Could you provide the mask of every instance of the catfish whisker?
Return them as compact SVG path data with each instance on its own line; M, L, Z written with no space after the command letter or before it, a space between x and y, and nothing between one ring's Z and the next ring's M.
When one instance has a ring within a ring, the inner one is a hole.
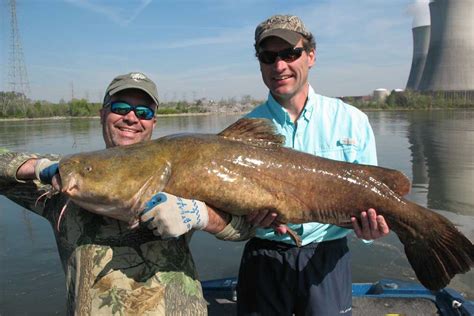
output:
M56 228L59 233L60 231L60 223L63 217L67 207L69 204L71 200L72 199L68 199L65 204L61 210L58 220Z
M53 188L49 190L48 190L44 193L39 196L35 201L35 207L37 207L40 200L46 197L44 200L44 204L45 204L47 199L52 198L50 197L60 192L58 191Z

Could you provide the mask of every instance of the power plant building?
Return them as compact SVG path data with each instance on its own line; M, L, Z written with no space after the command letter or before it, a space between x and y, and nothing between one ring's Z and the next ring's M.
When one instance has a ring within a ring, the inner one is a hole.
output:
M379 89L375 89L372 96L372 100L376 101L377 102L383 102L390 94L390 93L387 89L383 88L377 88Z
M429 47L430 41L430 25L425 25L423 26L419 26L412 29L413 37L413 56L411 68L408 81L405 89L417 90L422 76L425 65Z
M407 89L422 91L448 91L467 92L472 97L474 90L474 0L434 0L429 5L431 26L422 26L413 29L413 36L414 44L412 66L407 84ZM429 35L429 45L426 44Z

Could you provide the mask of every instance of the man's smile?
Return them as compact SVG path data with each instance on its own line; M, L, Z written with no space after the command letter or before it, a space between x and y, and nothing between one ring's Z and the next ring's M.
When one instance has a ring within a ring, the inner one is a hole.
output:
M119 126L117 126L117 130L118 129L123 132L128 133L138 133L142 131L140 130L139 130L127 127Z
M275 76L274 75L273 80L278 81L283 81L289 79L293 77L292 75L277 75L279 76Z

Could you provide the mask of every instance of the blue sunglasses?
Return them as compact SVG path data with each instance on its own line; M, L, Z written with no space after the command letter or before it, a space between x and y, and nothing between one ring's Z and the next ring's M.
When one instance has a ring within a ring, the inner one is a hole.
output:
M133 111L138 119L145 120L150 120L154 117L155 113L152 109L147 106L142 105L134 106L122 101L118 101L116 102L112 102L110 106L110 108L111 112L120 115L126 115L130 112Z

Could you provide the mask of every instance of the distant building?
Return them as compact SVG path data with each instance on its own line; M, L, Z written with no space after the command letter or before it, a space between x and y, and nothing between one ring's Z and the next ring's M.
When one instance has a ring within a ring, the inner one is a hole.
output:
M460 96L474 101L474 0L435 0L429 3L431 26L421 26L413 29L413 57L411 69L406 89L429 92L441 92L448 97Z
M386 98L390 95L390 91L384 88L377 88L379 89L375 89L372 96L372 100L379 103L384 102Z
M372 96L370 95L365 95L361 96L340 96L336 98L338 98L345 102L349 103L363 101L363 102L367 102L372 100Z

